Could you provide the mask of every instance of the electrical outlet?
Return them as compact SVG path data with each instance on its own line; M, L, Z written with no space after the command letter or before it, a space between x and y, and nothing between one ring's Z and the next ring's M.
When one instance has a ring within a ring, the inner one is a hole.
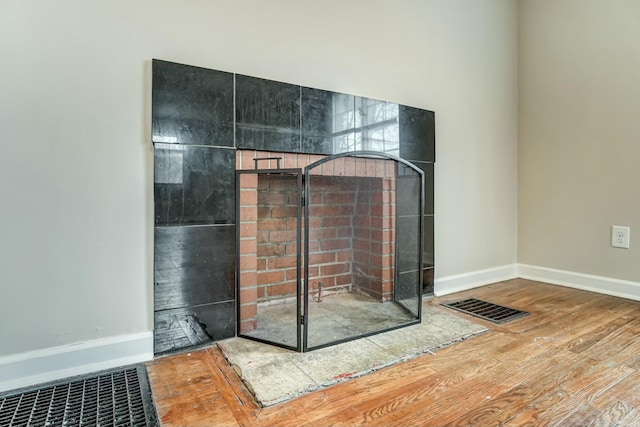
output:
M611 244L613 247L622 248L628 249L630 244L630 227L622 226L612 226L612 239Z

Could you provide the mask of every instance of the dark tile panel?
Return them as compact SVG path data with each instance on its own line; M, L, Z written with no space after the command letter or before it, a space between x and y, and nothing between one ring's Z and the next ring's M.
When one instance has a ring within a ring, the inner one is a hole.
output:
M423 242L423 265L426 267L430 267L435 265L434 236L434 215L425 215L423 225L424 223Z
M233 74L224 72L158 60L153 60L152 117L152 133L154 142L172 142L183 144L233 146Z
M158 311L154 315L155 326L154 331L154 354L160 354L178 350L202 346L215 341L235 336L234 301L227 301L218 303L186 308Z
M335 154L352 151L360 150L361 148L356 143L355 135L356 119L355 97L352 95L332 92L333 111L332 112L332 153Z
M318 89L303 87L301 89L301 121L302 153L324 154L328 155L333 154L334 112L335 93Z
M396 189L397 216L409 216L407 215L420 216L421 181L421 174L413 169L398 162L398 173Z
M204 147L195 147L186 145L156 144L154 151L154 187L155 221L156 225L205 224L231 224L235 222L235 150L222 148Z
M236 74L236 148L292 152L300 152L300 86Z
M393 155L399 156L399 105L394 103L363 97L355 97L355 143L356 149L369 151L382 152Z
M435 162L435 121L434 112L401 105L399 108L399 115L400 157L407 160L412 160L430 162Z
M425 214L434 214L434 169L435 163L420 162L414 161L412 163L416 166L423 170L425 179Z
M155 236L154 278L155 287L154 292L155 311L210 303L234 299L235 293L236 239L235 226L156 227L154 232Z
M396 257L397 269L399 273L416 270L420 269L419 260L419 243L420 235L419 230L420 216L406 216L396 218L397 226L397 246Z

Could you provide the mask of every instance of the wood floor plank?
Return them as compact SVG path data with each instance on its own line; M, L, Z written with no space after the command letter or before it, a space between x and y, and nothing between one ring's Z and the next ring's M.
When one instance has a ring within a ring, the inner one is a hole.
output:
M498 326L466 315L459 315L489 328L489 332L421 357L267 408L260 408L216 347L158 359L148 364L149 377L162 426L242 426L246 427L309 426L462 426L475 425L536 426L599 425L640 426L640 339L640 302L520 279L514 279L440 298L432 298L428 303L438 307L441 302L473 297L528 311L530 316Z

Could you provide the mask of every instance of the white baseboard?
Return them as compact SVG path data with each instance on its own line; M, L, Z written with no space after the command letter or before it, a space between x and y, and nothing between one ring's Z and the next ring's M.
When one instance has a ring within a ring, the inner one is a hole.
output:
M503 266L482 270L461 274L443 277L435 279L434 284L434 292L436 296L440 296L471 289L489 284L512 279L517 278L517 263Z
M607 277L586 274L543 267L521 264L517 265L518 277L526 279L569 287L613 296L636 300L640 300L640 283Z
M153 332L144 332L134 334L98 339L80 343L65 345L0 357L0 392L29 386L74 376L151 360L153 356Z

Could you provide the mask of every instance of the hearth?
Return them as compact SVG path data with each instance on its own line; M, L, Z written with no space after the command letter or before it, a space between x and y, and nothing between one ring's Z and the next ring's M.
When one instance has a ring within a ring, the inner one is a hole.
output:
M237 191L237 332L240 336L298 351L307 351L418 323L421 319L424 192L424 172L405 160L380 152L356 151L329 156L237 150Z

